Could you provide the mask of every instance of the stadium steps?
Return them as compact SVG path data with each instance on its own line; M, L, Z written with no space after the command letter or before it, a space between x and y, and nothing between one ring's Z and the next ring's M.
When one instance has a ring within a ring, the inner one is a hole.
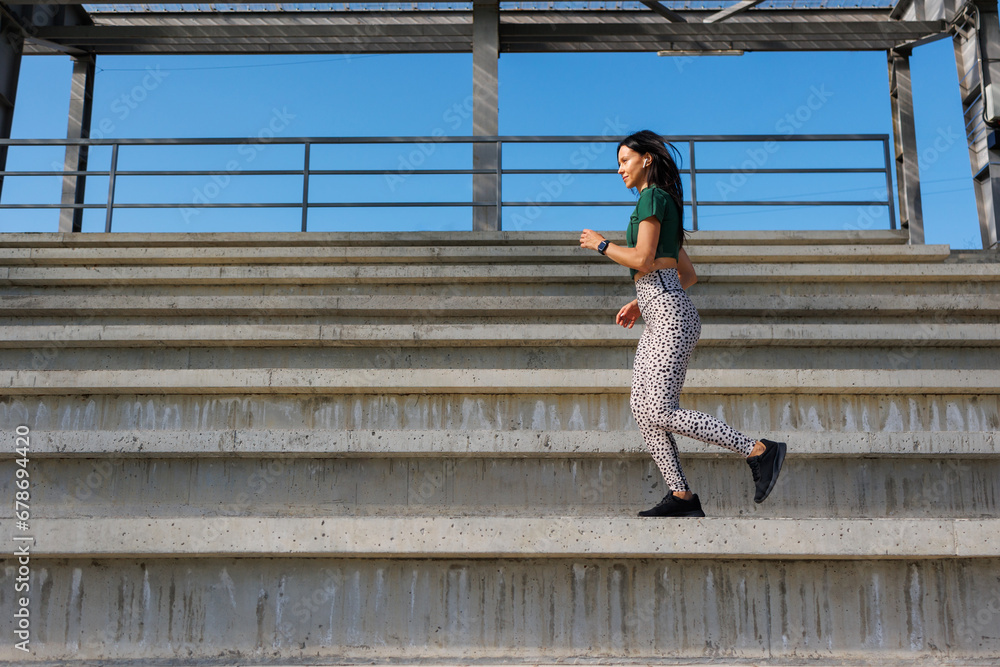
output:
M9 435L19 423L30 426L31 531L17 530L11 502L0 515L0 540L31 534L32 655L0 649L5 664L211 665L474 664L994 665L1000 645L1000 332L1000 260L996 253L907 245L905 231L835 232L697 232L687 242L700 279L689 291L703 318L702 336L688 374L681 406L715 414L746 434L790 443L783 476L767 502L755 505L748 466L733 452L678 436L686 471L709 516L691 520L639 519L635 514L666 493L628 406L632 356L641 329L614 326L614 313L635 294L626 269L579 247L577 233L0 234L0 422ZM13 499L16 463L8 456L0 489ZM3 565L10 581L17 563L8 556ZM11 608L11 586L0 597Z

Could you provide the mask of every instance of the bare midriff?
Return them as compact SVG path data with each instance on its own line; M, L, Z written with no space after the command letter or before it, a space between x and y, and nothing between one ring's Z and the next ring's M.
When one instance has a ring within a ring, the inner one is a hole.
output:
M661 257L654 259L653 270L668 268L678 268L677 260L672 257ZM637 280L646 275L648 273L637 272L634 279Z

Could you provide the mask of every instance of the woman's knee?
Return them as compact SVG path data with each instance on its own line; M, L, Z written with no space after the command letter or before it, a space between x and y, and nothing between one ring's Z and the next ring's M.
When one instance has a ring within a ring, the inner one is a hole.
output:
M653 423L658 427L663 429L671 433L677 432L683 429L681 418L681 412L679 408L668 408L670 407L654 412Z

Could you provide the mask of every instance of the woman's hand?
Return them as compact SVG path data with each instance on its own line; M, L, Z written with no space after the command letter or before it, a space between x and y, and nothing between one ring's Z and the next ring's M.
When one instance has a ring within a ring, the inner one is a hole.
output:
M619 324L625 328L631 328L640 315L638 304L636 299L621 308L616 317L616 324Z
M587 248L597 250L598 246L605 238L600 234L595 231L588 229L584 229L581 234L580 239L580 246L583 248Z

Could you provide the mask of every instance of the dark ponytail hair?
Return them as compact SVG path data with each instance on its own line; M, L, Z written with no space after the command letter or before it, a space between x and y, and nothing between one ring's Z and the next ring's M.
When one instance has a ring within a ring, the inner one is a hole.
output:
M641 155L648 153L652 156L652 162L647 173L647 181L650 186L656 185L666 190L676 204L679 214L680 223L677 234L678 249L683 247L686 231L683 224L684 207L683 202L683 187L677 163L680 159L680 153L674 145L665 142L661 136L649 130L642 130L625 137L617 146L615 156L617 162L618 152L623 145L628 147ZM678 161L674 160L667 148L668 147L677 153Z

